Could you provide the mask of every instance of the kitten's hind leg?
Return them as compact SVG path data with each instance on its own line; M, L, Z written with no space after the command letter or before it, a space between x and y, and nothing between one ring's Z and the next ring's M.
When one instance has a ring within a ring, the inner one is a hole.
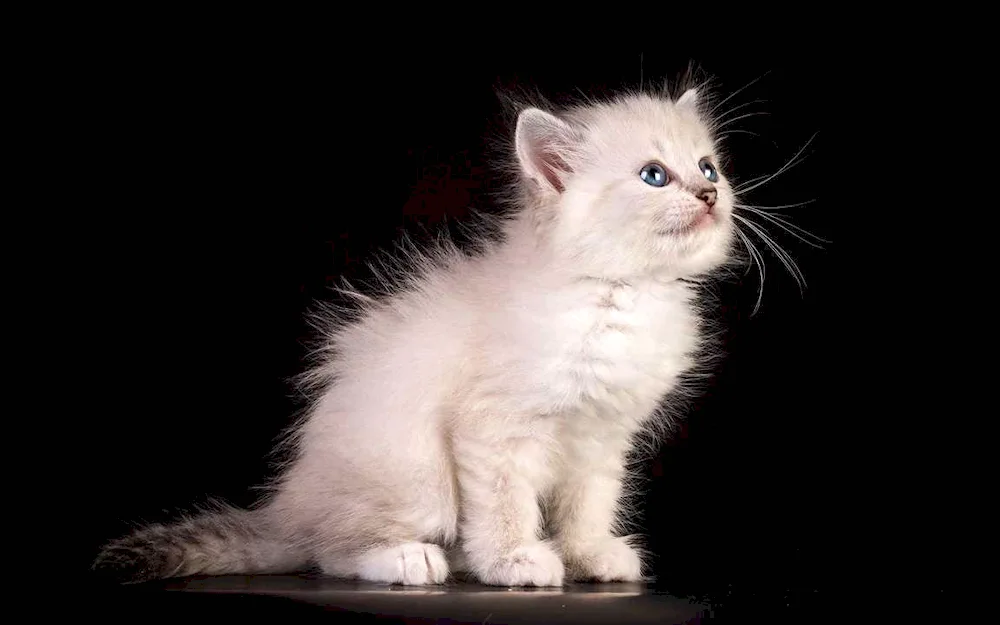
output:
M430 543L408 542L396 546L375 548L347 560L330 556L327 562L321 558L319 563L324 573L334 576L357 577L368 581L409 585L443 584L449 573L448 564L443 550L440 546Z

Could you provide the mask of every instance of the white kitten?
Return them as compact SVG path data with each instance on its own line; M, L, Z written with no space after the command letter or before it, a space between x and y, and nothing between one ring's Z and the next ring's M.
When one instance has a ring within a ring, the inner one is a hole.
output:
M716 169L718 154L695 91L689 89L676 102L643 94L572 109L558 116L530 107L519 114L515 142L522 183L519 210L502 224L503 240L473 256L450 249L417 257L418 272L387 299L367 301L359 317L330 325L326 360L309 376L321 393L294 436L296 454L266 502L254 511L220 510L167 526L154 525L106 546L95 566L131 580L181 575L292 571L316 564L327 574L406 584L438 584L460 566L488 584L553 586L567 579L638 580L642 575L642 559L627 537L618 537L626 456L639 434L656 424L657 407L690 366L699 344L699 325L690 278L706 274L726 262L732 242L733 189Z

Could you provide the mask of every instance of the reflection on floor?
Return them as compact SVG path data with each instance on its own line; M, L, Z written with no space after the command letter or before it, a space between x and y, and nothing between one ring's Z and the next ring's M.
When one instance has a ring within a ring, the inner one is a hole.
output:
M177 615L187 614L204 616L208 613L224 613L231 617L241 614L260 616L271 613L303 615L310 612L332 616L350 616L354 623L366 617L378 622L432 622L471 623L495 625L502 623L698 623L711 613L708 606L672 595L652 584L572 584L561 588L509 588L485 586L461 580L434 587L408 587L305 576L261 576L196 577L122 587L116 593L117 610L122 613L126 604L140 610L145 606L160 613L164 610Z

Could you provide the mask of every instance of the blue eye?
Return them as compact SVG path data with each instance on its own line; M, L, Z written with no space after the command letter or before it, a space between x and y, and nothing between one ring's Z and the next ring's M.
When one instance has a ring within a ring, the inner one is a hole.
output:
M655 187L663 187L669 183L669 177L664 167L656 163L648 163L639 171L639 176L645 183Z
M707 179L714 183L719 181L718 172L709 159L704 158L699 161L699 168Z

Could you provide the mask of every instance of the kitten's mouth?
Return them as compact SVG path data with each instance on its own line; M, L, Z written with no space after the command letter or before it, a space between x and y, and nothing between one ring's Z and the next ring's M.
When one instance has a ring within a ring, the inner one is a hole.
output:
M657 230L657 234L665 236L679 236L693 234L698 231L711 227L717 220L717 216L714 209L708 209L697 216L686 224L675 228Z
M691 229L696 229L708 226L716 222L716 216L713 210L709 209L697 217L689 227Z

